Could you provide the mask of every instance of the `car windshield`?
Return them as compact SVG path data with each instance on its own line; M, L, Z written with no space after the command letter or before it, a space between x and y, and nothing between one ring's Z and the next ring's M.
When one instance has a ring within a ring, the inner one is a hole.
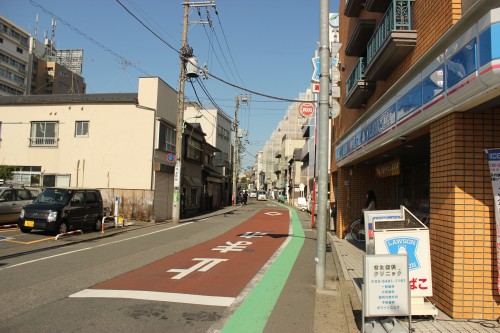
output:
M69 190L63 189L48 188L44 190L43 190L34 202L37 203L44 203L51 204L56 203L65 204L68 202L70 195Z

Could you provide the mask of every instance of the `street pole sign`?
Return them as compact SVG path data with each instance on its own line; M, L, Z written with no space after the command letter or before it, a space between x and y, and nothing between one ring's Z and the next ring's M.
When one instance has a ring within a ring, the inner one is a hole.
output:
M307 118L311 118L314 113L315 107L313 103L307 102L303 102L305 103L301 103L299 107L299 114L303 117Z

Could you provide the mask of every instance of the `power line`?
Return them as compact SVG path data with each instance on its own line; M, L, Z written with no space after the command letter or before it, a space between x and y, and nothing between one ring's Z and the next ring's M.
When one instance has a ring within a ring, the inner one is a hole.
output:
M133 64L133 62L124 57L105 46L80 30L64 20L34 1L35 0L30 0L30 3L34 6L40 8L42 11L56 19L61 23L85 38L94 44L98 46L112 55L117 58L122 66L128 66L133 67L145 75L150 76L149 74L137 66Z
M241 83L243 83L243 80L242 80L237 68L236 64L233 57L229 46L227 40L224 30L221 23L219 14L216 8L215 7L215 12L218 19L219 25L221 28L222 33L227 47L229 52L230 57L233 63L233 65L237 74L239 78Z
M183 61L189 62L197 67L201 71L205 74L225 84L244 91L257 95L271 99L290 102L316 102L313 100L300 100L283 98L270 95L251 90L232 83L221 78L210 72L206 69L199 67L191 62L188 58L181 55L181 53L152 30L143 22L128 9L120 0L116 0L124 9L142 25L156 37L170 48L180 55Z

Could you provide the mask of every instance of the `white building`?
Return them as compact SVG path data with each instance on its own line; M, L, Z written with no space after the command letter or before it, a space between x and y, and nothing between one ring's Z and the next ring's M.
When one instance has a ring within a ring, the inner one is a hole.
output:
M111 200L116 196L122 197L122 210L130 217L161 220L171 218L174 160L169 158L175 151L175 128L177 109L177 92L158 77L139 78L139 93L71 95L36 95L0 97L0 164L18 166L18 178L31 185L85 187L101 188L105 199Z
M195 103L188 103L184 113L184 121L191 123L199 123L205 135L206 142L220 151L215 153L214 164L215 171L219 174L223 176L223 197L225 206L230 204L230 191L232 174L231 153L232 144L231 139L232 120L226 113L218 109L206 109Z

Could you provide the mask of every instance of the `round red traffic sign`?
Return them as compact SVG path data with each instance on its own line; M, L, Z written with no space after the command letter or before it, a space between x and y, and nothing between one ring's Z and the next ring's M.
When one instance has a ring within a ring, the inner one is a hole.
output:
M303 102L299 107L299 112L302 117L310 118L313 115L315 107L313 103L307 102Z

